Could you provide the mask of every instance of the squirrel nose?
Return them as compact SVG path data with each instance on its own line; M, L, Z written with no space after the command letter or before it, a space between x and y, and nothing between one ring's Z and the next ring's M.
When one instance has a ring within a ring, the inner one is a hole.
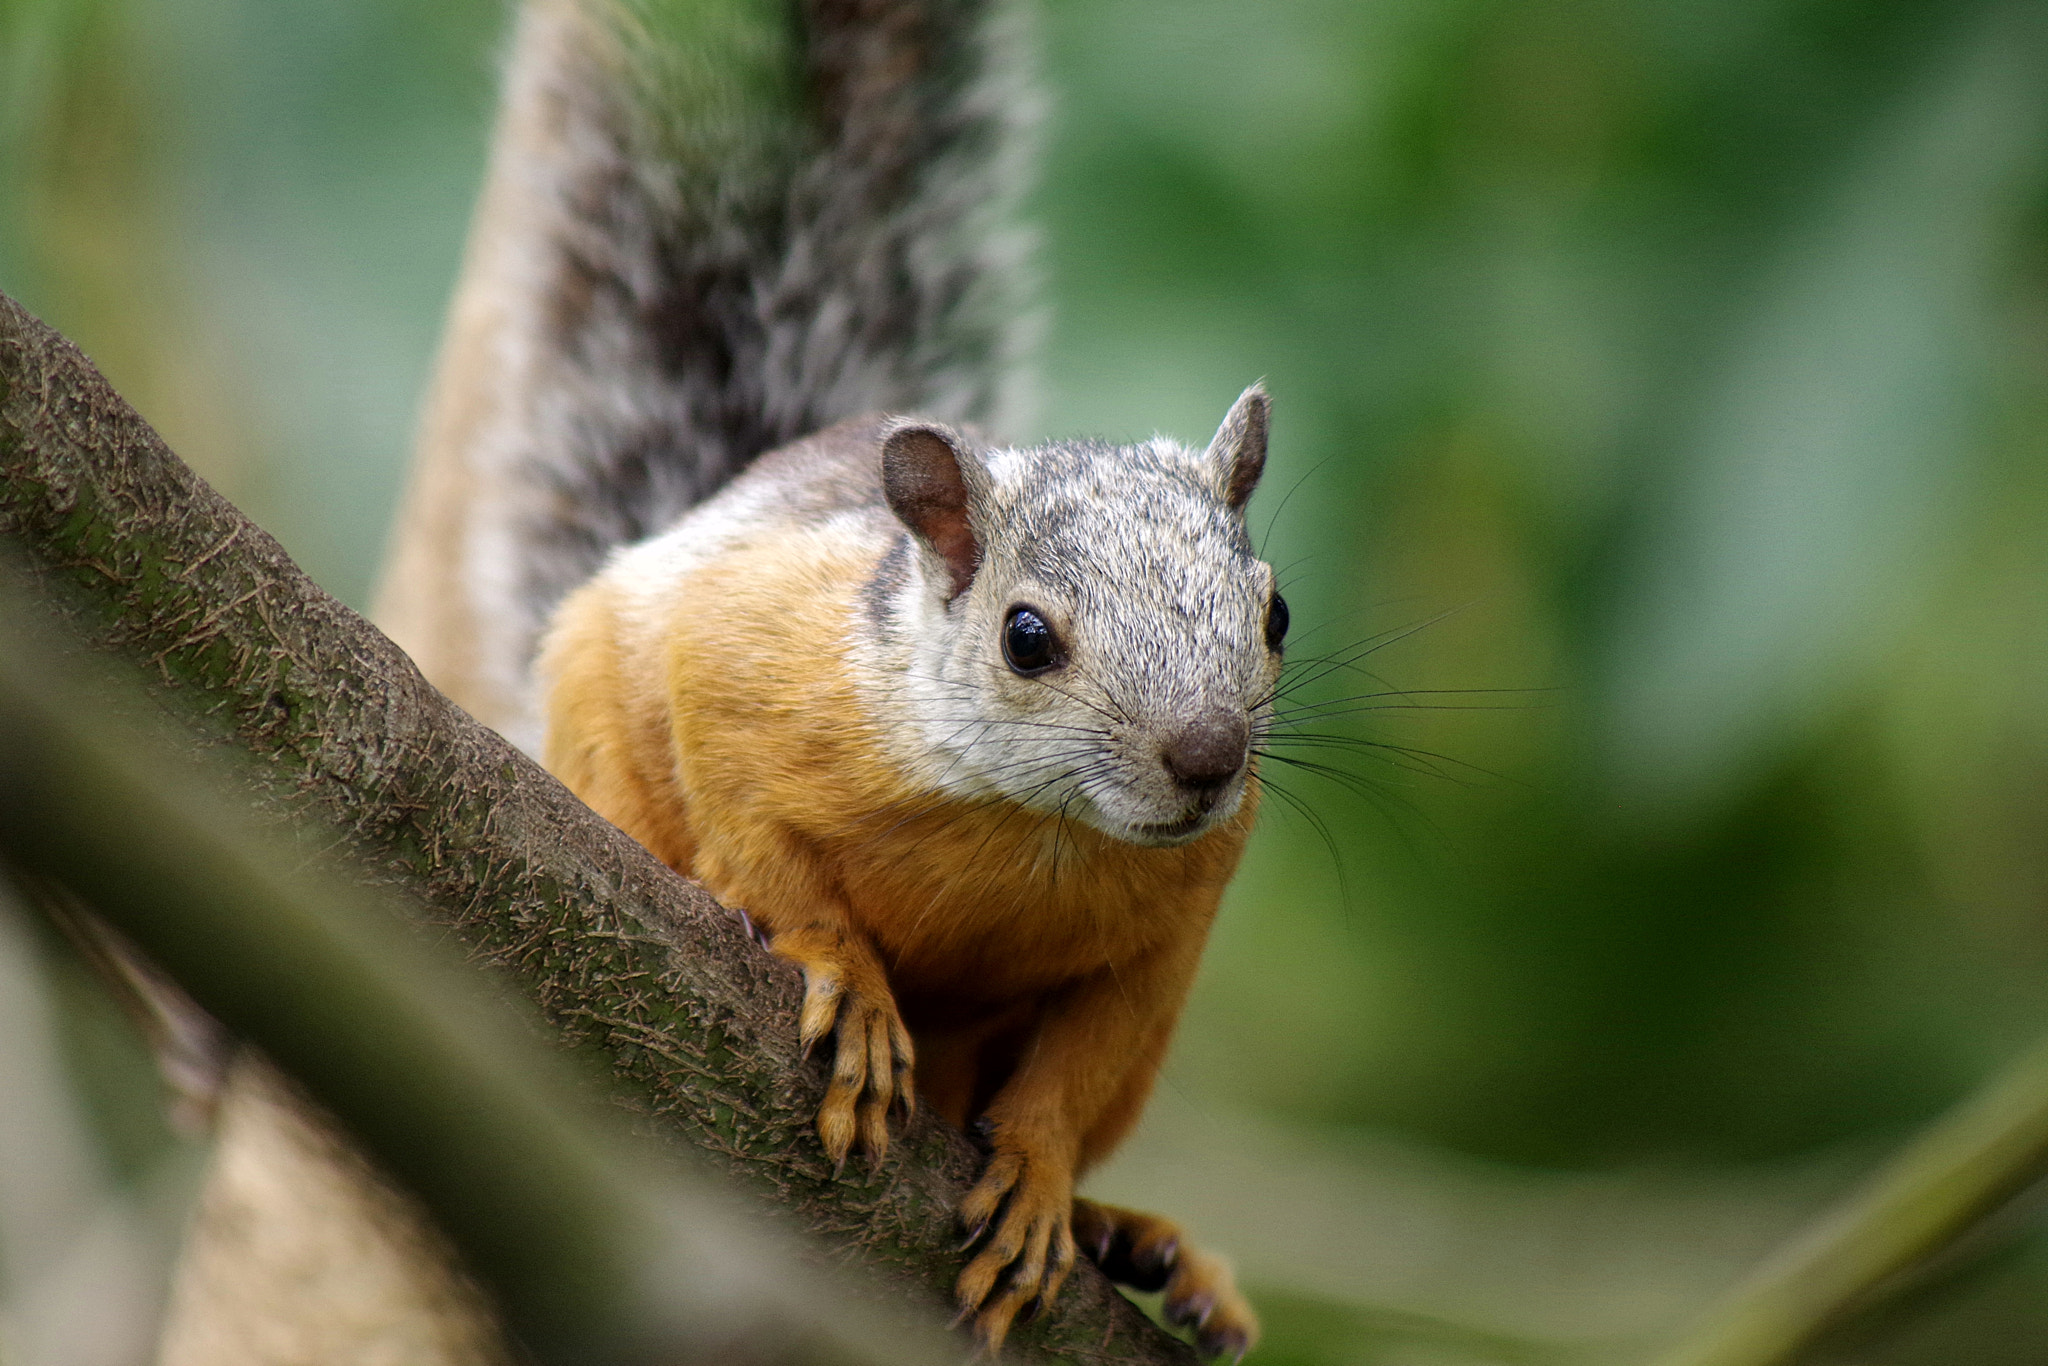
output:
M1219 709L1203 715L1168 738L1162 747L1161 757L1166 768L1180 785L1191 788L1215 788L1235 777L1246 761L1249 742L1249 720L1240 712Z

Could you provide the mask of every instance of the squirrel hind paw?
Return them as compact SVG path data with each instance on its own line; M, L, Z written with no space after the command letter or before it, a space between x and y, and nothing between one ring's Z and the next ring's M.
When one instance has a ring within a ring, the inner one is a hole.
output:
M1176 1223L1161 1217L1079 1198L1074 1201L1073 1223L1076 1239L1109 1279L1142 1291L1164 1291L1162 1310L1168 1322L1192 1331L1198 1351L1206 1358L1240 1358L1258 1341L1259 1318L1237 1288L1228 1262L1189 1243Z
M1192 1331L1197 1349L1205 1358L1242 1357L1256 1342L1260 1333L1257 1316L1235 1285L1233 1275L1227 1263L1197 1248L1185 1247L1165 1288L1163 1311L1168 1322Z
M1181 1236L1179 1226L1161 1217L1085 1199L1074 1200L1073 1230L1080 1245L1109 1279L1145 1293L1165 1289L1178 1259Z

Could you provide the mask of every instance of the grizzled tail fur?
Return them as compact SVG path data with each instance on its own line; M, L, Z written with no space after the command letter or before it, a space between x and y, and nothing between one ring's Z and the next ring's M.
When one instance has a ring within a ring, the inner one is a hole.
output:
M549 612L615 548L660 530L764 451L863 410L913 411L954 422L1012 422L1029 317L1022 233L1012 225L1036 104L1016 0L529 0L517 23L489 169L423 428L420 453L378 606L379 619L445 692L528 748L538 740L526 675Z

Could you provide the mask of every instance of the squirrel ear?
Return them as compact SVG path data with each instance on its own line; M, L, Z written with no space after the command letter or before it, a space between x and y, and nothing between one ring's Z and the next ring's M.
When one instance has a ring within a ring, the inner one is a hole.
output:
M1234 510L1242 510L1259 481L1266 460L1270 399L1261 382L1256 382L1244 391L1228 412L1207 450L1207 459L1217 472L1224 501Z
M882 481L885 498L894 514L945 562L951 577L951 598L967 590L980 561L981 549L968 517L970 492L966 470L973 467L966 441L949 429L936 423L904 421L886 432L882 447Z

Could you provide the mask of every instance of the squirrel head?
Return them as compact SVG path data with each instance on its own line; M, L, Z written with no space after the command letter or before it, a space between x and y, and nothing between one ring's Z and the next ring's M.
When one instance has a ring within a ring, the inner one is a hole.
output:
M952 796L1006 798L1038 811L1057 812L1133 844L1173 846L1198 838L1237 811L1252 776L1254 738L1267 721L1288 618L1272 569L1254 552L1244 514L1265 462L1269 398L1256 383L1237 400L1205 450L1161 438L1129 447L1088 440L986 450L939 423L899 419L882 433L882 483L888 505L911 533L887 614L918 738L901 757Z

